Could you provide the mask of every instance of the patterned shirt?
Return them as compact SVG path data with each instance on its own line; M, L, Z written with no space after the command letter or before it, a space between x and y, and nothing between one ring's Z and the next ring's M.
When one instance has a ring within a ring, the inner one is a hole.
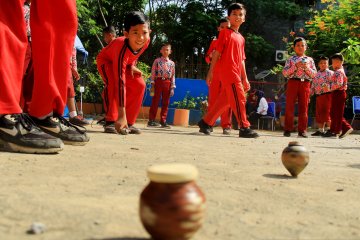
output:
M30 5L28 3L24 3L23 9L25 18L26 30L28 38L29 37L31 36L30 23Z
M317 72L316 67L314 61L311 57L305 56L301 57L294 55L296 56L293 56L287 60L282 73L283 73L284 77L289 79L291 78L295 78L306 79L310 81L314 78ZM301 68L296 68L296 64L302 61L304 59L306 59L307 63L309 63L309 65L310 69L305 70Z
M77 52L75 46L72 51L72 54L70 60L70 64L72 69L77 70L77 60L76 56Z
M332 79L331 90L347 90L347 85L348 79L346 75L343 67L339 69L334 71L333 77Z
M312 82L311 89L311 95L317 94L318 95L332 91L331 90L331 83L333 76L334 72L328 69L327 69L323 71L318 71L315 77Z
M176 87L175 82L175 64L172 60L164 58L165 57L156 58L152 66L151 75L151 83L154 83L156 79L157 78L161 78L170 79L171 83L171 88L175 88Z

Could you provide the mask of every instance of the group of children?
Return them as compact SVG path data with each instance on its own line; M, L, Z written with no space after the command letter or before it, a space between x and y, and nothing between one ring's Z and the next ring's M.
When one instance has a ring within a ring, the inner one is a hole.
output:
M294 107L297 100L298 104L298 136L306 138L307 136L306 132L308 120L308 106L311 95L316 95L316 121L319 129L311 136L334 137L344 138L353 131L352 127L343 117L346 99L347 81L343 66L344 61L343 56L339 53L334 54L331 58L333 71L329 70L329 59L326 57L321 57L318 64L319 71L316 70L315 64L313 59L305 55L307 47L305 39L299 37L294 40L293 48L296 54L288 59L283 70L283 75L288 78L286 92L286 102L285 117L284 136L290 137L294 127Z
M60 8L66 10L70 21L64 25L59 19L55 9L51 14L58 17L53 19L48 37L56 34L59 38L50 38L46 43L49 51L43 51L45 35L47 30L38 27L37 22L33 24L34 41L31 45L33 52L34 67L36 80L33 91L34 95L30 107L30 117L20 109L21 78L24 70L12 72L6 69L14 68L18 62L15 58L16 54L24 55L30 38L26 38L24 23L15 19L24 14L19 12L20 0L13 3L2 0L1 21L10 27L12 23L19 24L9 30L14 34L5 34L4 42L19 42L19 46L5 48L3 52L9 61L7 68L1 67L1 88L6 90L0 100L0 147L9 151L36 153L58 152L63 149L63 144L84 145L90 140L88 136L61 116L66 102L68 84L64 84L64 80L70 77L70 57L76 31L75 6L72 1L66 1ZM97 55L97 67L105 86L102 96L106 113L104 129L106 133L137 134L141 132L134 124L139 113L145 89L145 83L142 77L142 73L136 66L137 60L150 44L150 35L149 20L142 12L134 11L126 15L124 23L124 36L116 37L115 29L110 27L104 29L104 40L108 45ZM239 137L250 138L260 137L251 127L246 114L246 94L251 88L246 74L244 45L246 40L239 32L240 25L245 21L246 9L241 3L232 3L228 9L227 20L221 20L218 39L212 43L212 50L207 53L210 66L206 79L209 89L209 106L207 112L198 124L199 132L209 135L217 118L222 116L223 134L230 134L231 112L236 117L239 128ZM307 111L310 94L317 93L317 119L320 130L313 135L320 135L323 131L324 123L331 124L329 130L322 135L326 137L344 137L353 130L343 117L344 106L346 97L347 81L342 64L344 59L339 53L332 57L333 73L327 69L327 58L322 58L319 63L320 71L316 71L315 64L311 57L305 56L306 41L298 37L294 42L295 55L286 62L283 73L288 79L286 94L285 136L290 136L293 126L294 105L297 99L299 107L299 120L298 135L306 138L307 120ZM175 63L168 58L171 53L171 44L164 44L161 49L162 57L155 60L152 68L151 83L155 93L149 115L148 127L159 126L155 121L159 101L162 97L162 106L160 126L169 127L166 121L169 98L174 95L175 83ZM50 16L45 10L48 6L44 3L37 5L34 17ZM329 101L331 97L332 103L329 119ZM57 57L47 54L53 51ZM49 62L51 68L44 68ZM14 35L14 39L6 39L10 37ZM20 48L21 52L13 51ZM259 96L259 103L263 97ZM313 79L312 90L310 86ZM15 78L16 82L10 83Z

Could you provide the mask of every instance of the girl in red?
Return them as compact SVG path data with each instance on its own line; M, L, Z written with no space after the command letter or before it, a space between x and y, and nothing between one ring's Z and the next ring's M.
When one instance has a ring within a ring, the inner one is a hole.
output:
M209 87L208 112L210 109L213 106L221 91L221 84L219 74L221 74L218 67L216 66L215 65L214 72L214 76L211 85L208 81L207 83ZM229 106L221 115L221 126L223 129L223 134L228 135L230 134L231 128L231 109ZM210 64L212 58L213 52L214 52L216 48L216 44L219 40L215 39L213 40L212 40L211 44L207 52L206 57L205 59L208 64ZM229 20L225 18L219 21L218 33L222 30L230 27Z
M291 136L291 132L294 127L294 109L296 100L298 100L298 136L301 137L307 138L306 132L307 128L308 118L308 106L310 94L310 83L315 76L317 72L315 64L312 58L305 55L305 52L307 48L306 42L304 38L299 37L294 40L293 47L296 55L293 56L287 60L283 72L284 78L288 78L286 93L285 123L284 130L284 136L289 137Z
M97 57L97 64L98 70L105 83L104 95L105 107L107 111L106 118L106 123L113 122L117 131L122 134L127 134L129 128L126 113L128 109L126 102L135 102L127 99L126 91L127 87L127 80L129 80L129 76L127 76L127 69L132 68L139 56L143 53L150 43L150 30L147 16L141 12L133 11L126 15L124 23L124 37L120 37L110 42L108 46L101 51ZM133 98L141 99L140 94L132 94Z
M246 101L245 92L249 91L250 87L245 70L245 53L244 48L245 40L242 35L238 32L240 26L245 20L246 11L243 4L238 3L232 3L228 9L228 17L231 27L220 32L215 52L213 54L210 67L206 81L211 84L213 77L214 66L219 67L221 72L220 79L222 85L221 92L212 107L198 124L200 128L199 132L209 135L211 132L211 127L219 116L230 106L238 121L240 128L239 133L239 137L250 138L255 138L259 136L256 132L252 130L246 116L246 110L245 105Z

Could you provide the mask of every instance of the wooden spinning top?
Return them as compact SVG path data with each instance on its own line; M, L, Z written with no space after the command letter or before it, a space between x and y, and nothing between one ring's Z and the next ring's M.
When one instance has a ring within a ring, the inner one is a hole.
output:
M305 147L298 142L294 141L295 142L289 142L288 146L283 150L282 155L282 162L285 167L290 173L293 177L297 177L303 170L308 164L309 160L309 153Z

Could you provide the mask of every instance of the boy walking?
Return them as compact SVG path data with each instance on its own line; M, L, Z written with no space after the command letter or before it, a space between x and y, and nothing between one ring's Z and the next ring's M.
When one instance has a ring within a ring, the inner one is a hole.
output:
M220 94L222 85L221 84L220 77L221 71L219 71L219 67L217 66L218 64L214 67L213 79L209 87L208 112L209 110L210 112L210 108L213 107L215 102L219 95ZM223 129L223 134L228 135L230 134L231 130L231 110L230 105L221 115L221 126ZM211 43L206 55L205 61L209 64L211 63L212 55L215 50L218 39L214 39ZM218 33L219 31L219 34L221 30L226 29L230 27L229 20L225 18L219 21Z
M170 99L174 94L175 84L175 63L168 58L171 53L171 45L167 43L163 45L160 51L162 57L155 59L155 60L152 66L151 77L151 86L155 89L149 114L149 118L148 127L156 127L160 125L155 121L156 115L160 98L162 99L162 104L160 118L160 123L161 127L170 127L166 122L166 121Z
M314 133L310 135L315 136L323 136L325 127L330 127L331 117L330 119L331 97L331 91L330 86L331 80L333 76L333 71L329 70L328 58L323 56L320 59L318 64L319 70L316 75L312 82L310 93L312 97L312 95L316 94L316 122L318 126L318 130Z
M242 35L238 31L241 25L245 20L246 11L244 5L237 3L232 3L228 9L228 17L231 27L220 32L218 41L215 52L213 54L209 71L206 80L209 86L213 80L214 68L216 64L222 72L220 79L222 86L219 96L213 106L198 124L200 128L199 132L209 135L211 132L211 127L219 116L230 106L237 119L240 128L239 133L239 137L250 138L255 138L260 136L250 128L250 124L247 119L245 106L246 100L245 93L250 90L250 85L247 78L245 66L245 52L244 50L245 40Z
M105 133L106 131L106 126L114 125L115 131L122 134L133 133L137 133L139 130L133 127L136 117L140 110L141 102L143 95L143 91L144 81L140 82L141 77L135 76L138 71L135 65L136 61L139 57L147 48L150 42L150 32L148 18L142 12L134 11L126 15L124 23L124 37L120 37L113 40L97 55L97 68L105 84L103 95L106 116ZM135 92L129 96L127 93L128 85L132 79L129 79L133 74L139 85L140 92ZM127 103L136 103L130 109Z
M344 138L353 131L351 125L347 122L343 116L344 112L346 98L347 96L346 92L347 88L347 82L348 80L344 71L343 64L344 59L342 53L337 53L331 57L332 64L333 70L334 68L334 73L331 85L332 95L332 100L330 116L331 116L331 123L330 130L325 133L322 137L335 137L339 136L339 138Z

